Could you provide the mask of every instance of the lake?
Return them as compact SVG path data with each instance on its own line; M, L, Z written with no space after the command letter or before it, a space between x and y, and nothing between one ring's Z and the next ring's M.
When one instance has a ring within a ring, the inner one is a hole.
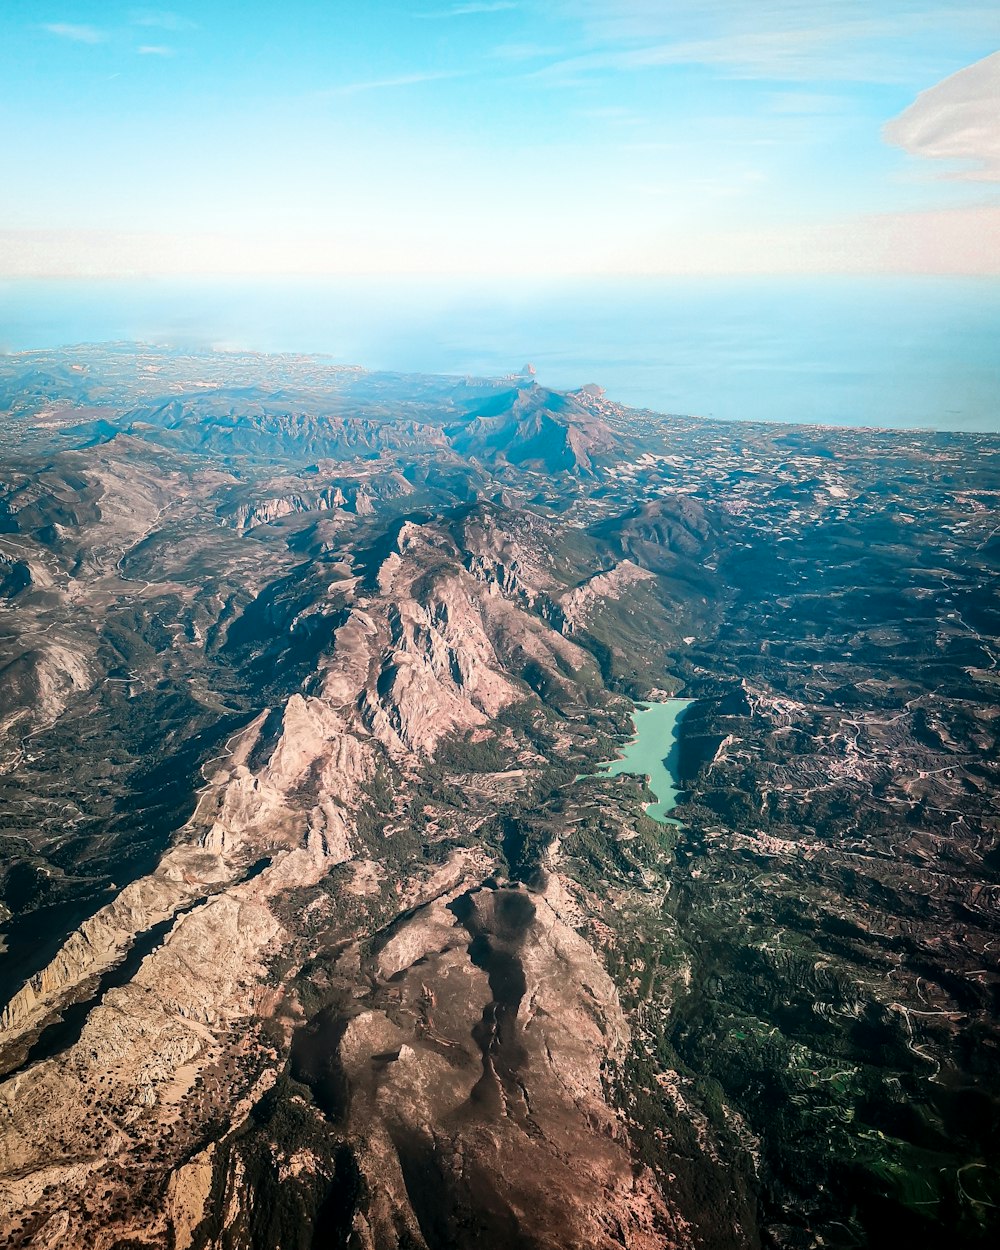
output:
M135 340L179 346L324 353L341 363L412 372L499 375L533 362L544 385L567 390L595 381L619 402L660 411L722 418L840 425L1000 431L1000 279L990 278L790 277L786 278L670 278L579 280L512 279L506 286L456 279L228 280L0 280L0 351L18 351L80 343Z
M632 714L636 737L624 747L622 756L599 767L595 775L635 774L648 777L648 786L657 799L646 807L646 814L659 823L673 823L668 814L677 804L681 791L678 785L679 725L692 700L674 699L661 702L638 704Z

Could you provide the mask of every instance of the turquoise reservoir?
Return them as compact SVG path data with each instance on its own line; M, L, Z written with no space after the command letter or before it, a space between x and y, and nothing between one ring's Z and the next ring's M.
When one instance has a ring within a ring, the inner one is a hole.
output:
M671 823L668 813L676 806L681 792L678 783L679 725L692 700L674 699L662 702L637 704L633 714L635 738L624 747L622 756L600 767L595 775L637 774L648 778L648 785L658 801L646 806L647 816L660 823Z

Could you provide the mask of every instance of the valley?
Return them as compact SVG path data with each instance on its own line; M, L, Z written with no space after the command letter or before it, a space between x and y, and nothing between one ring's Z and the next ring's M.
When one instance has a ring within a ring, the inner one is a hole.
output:
M558 394L521 373L493 379L370 373L313 357L178 351L122 344L0 357L0 937L0 1230L10 1247L203 1250L703 1247L707 1250L993 1243L998 1232L1000 772L1000 437L729 423L624 409L595 386ZM601 766L627 752L636 704L688 700L666 768L678 783L677 806L639 775Z

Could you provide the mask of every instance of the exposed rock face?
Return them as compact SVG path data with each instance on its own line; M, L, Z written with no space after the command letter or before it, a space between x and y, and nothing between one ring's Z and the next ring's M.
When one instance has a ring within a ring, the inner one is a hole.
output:
M193 1245L195 1232L208 1213L212 1187L214 1144L210 1145L188 1163L171 1174L167 1194L168 1221L173 1230L176 1250L188 1250Z
M165 856L156 874L129 885L108 905L83 923L64 945L54 960L23 987L4 1009L0 1022L4 1044L9 1045L36 1022L48 1018L54 1007L95 979L98 975L121 960L138 935L171 917L175 912L210 888L233 877L222 858L189 848L179 848Z
M45 1185L57 1179L66 1197L79 1186L96 1198L92 1173L100 1172L106 1185L121 1192L135 1185L140 1162L169 1128L189 1113L196 1077L222 1053L221 1034L251 1017L260 1002L261 956L281 931L262 898L263 884L217 898L179 919L164 945L146 959L128 986L110 991L91 1012L79 1040L68 1053L10 1078L0 1089L0 1111L7 1129L0 1144L0 1166L6 1179L0 1189L0 1220L10 1230L15 1213L35 1206ZM79 1211L66 1227L67 1243L78 1243L90 1221ZM149 1233L166 1232L163 1215L149 1226ZM96 1099L100 1108L97 1118L91 1108ZM54 1157L53 1142L62 1143Z
M138 935L176 916L161 946L147 955L126 986L107 991L91 1009L78 1039L64 1053L17 1073L0 1087L0 1102L9 1130L0 1143L0 1172L23 1179L0 1183L0 1224L9 1227L15 1213L34 1206L53 1177L64 1190L93 1185L89 1174L97 1167L108 1180L102 1206L135 1190L133 1159L187 1124L175 1148L201 1123L197 1105L212 1065L236 1066L247 1052L240 1040L243 1023L258 1017L266 1000L265 973L284 931L269 906L269 899L317 879L353 854L349 832L350 809L371 766L371 749L346 733L338 715L317 700L295 695L284 709L275 743L262 767L247 767L253 752L261 748L266 712L229 742L229 753L211 777L179 845L164 856L155 874L133 883L71 936L54 961L12 1000L3 1015L3 1043L11 1057L18 1038L31 1032L69 997L87 993L101 973L121 959ZM136 1228L163 1238L171 1226L178 1241L190 1245L212 1169L188 1163L171 1175L167 1206L150 1222L144 1215ZM93 1222L85 1201L60 1235L78 1238ZM271 863L251 881L236 885L241 865L270 852ZM71 1163L54 1175L49 1163L53 1138L66 1141ZM89 1108L95 1101L123 1127L107 1138ZM322 797L311 809L302 788L309 777ZM130 1228L128 1218L109 1221L109 1227Z
M88 658L79 648L63 644L56 640L42 640L41 644L24 651L0 669L0 734L8 733L16 726L19 732L36 730L53 722L65 708L73 695L90 689L93 679Z
M557 543L557 528L539 517L481 504L465 511L453 528L456 543L465 555L466 566L480 579L493 583L511 598L519 597L529 605L533 605L541 593L557 593L558 583L551 567L551 550Z
M443 735L484 724L517 696L517 691L501 673L496 654L485 630L482 607L474 603L467 593L476 583L464 585L459 575L437 583L424 602L398 597L390 617L391 650L382 660L374 694L369 693L363 711L377 737L389 745L398 744L427 755Z
M368 516L372 515L374 511L374 507L371 494L366 488L360 486L355 489L353 500L353 507L355 512L360 516Z
M566 626L571 631L585 623L592 610L601 600L609 598L617 599L631 587L643 581L655 578L655 574L634 564L626 559L604 573L596 574L562 598L561 603Z
M754 427L628 413L591 387L564 398L509 378L497 382L362 374L297 357L197 357L113 347L89 357L0 358L0 440L9 454L0 491L1 824L0 1241L16 1250L302 1250L315 1245L377 1250L780 1247L996 1244L998 774L996 439ZM633 700L691 694L675 768L687 791L678 827L647 820L640 780L594 774L628 733Z
M649 1177L635 1176L622 1127L605 1099L601 1072L622 1055L629 1036L613 985L588 944L556 918L544 896L519 889L489 886L441 897L410 916L380 949L371 972L375 987L369 999L343 1025L337 1054L345 1083L345 1127L374 1200L365 1219L372 1246L445 1245L644 1247L689 1244L670 1218Z
M310 868L300 856L298 870L302 878L351 857L348 823L361 786L374 772L372 749L345 732L341 718L319 701L294 694L282 714L278 738L265 765L252 772L246 762L259 743L267 713L261 714L243 731L230 739L228 756L206 785L189 824L178 834L182 842L164 855L155 873L135 881L73 933L52 962L28 982L8 1004L0 1020L4 1046L31 1032L61 1004L92 986L101 973L121 961L137 937L240 878L253 861L276 851L306 847ZM310 773L323 799L310 809L296 796Z
M345 506L345 497L339 487L328 487L310 495L292 494L261 500L256 503L241 504L232 515L231 522L238 529L246 531L260 525L269 524L280 518L302 512L322 512Z
M0 1171L19 1180L0 1183L0 1213L33 1208L52 1175L41 1162L54 1134L90 1142L88 1104L96 1100L123 1125L86 1163L71 1149L57 1183L62 1191L89 1185L95 1165L109 1181L99 1205L107 1214L133 1186L129 1157L172 1131L177 1145L163 1153L167 1196L144 1236L172 1230L177 1244L197 1245L201 1224L215 1212L216 1175L235 1167L233 1149L184 1162L183 1146L199 1122L197 1107L220 1064L238 1072L240 1023L262 1013L266 963L296 938L274 914L274 900L313 885L358 854L357 813L380 767L426 762L443 738L483 727L525 693L508 672L513 648L551 671L586 659L553 630L503 597L501 579L465 568L446 531L406 522L366 583L346 580L348 609L305 692L293 694L279 711L263 711L229 740L209 770L194 812L155 872L134 882L72 934L55 958L9 1002L2 1021L9 1062L33 1056L32 1040L57 1008L88 996L142 935L163 929L163 944L147 954L127 985L104 991L66 1051L33 1067L15 1073L0 1090L15 1130L6 1140ZM476 1244L461 1212L466 1203L483 1210L471 1225L489 1238L512 1236L516 1245L660 1245L670 1219L654 1185L633 1175L627 1138L602 1089L601 1066L621 1055L629 1034L612 984L588 944L555 916L542 894L481 884L485 865L470 859L435 886L433 876L418 891L417 908L359 973L355 996L370 979L369 1004L345 1019L337 1049L351 1107L339 1128L373 1197L358 1218L371 1247L402 1245L403 1228L419 1244L432 1244L436 1219L464 1244ZM78 1236L94 1219L83 1199L59 1236ZM432 1190L415 1179L430 1168L450 1207L431 1215ZM359 900L383 889L359 859ZM323 1164L302 1155L295 1175L313 1175ZM120 1235L134 1227L125 1216L109 1220ZM247 1219L241 1194L233 1220ZM244 881L254 860L265 866Z
M374 573L378 598L360 599L336 633L332 657L324 666L320 687L324 701L349 713L356 705L363 725L389 750L431 755L441 736L482 725L519 694L505 675L489 634L491 590L445 556L438 535L408 523L399 530L394 547Z

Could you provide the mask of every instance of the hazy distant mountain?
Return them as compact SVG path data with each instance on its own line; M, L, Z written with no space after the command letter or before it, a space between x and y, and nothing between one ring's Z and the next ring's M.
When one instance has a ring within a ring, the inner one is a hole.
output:
M533 383L498 395L472 410L464 420L445 427L455 452L489 463L503 463L547 473L568 472L592 477L597 460L613 451L616 441L612 430L569 395L557 393Z

